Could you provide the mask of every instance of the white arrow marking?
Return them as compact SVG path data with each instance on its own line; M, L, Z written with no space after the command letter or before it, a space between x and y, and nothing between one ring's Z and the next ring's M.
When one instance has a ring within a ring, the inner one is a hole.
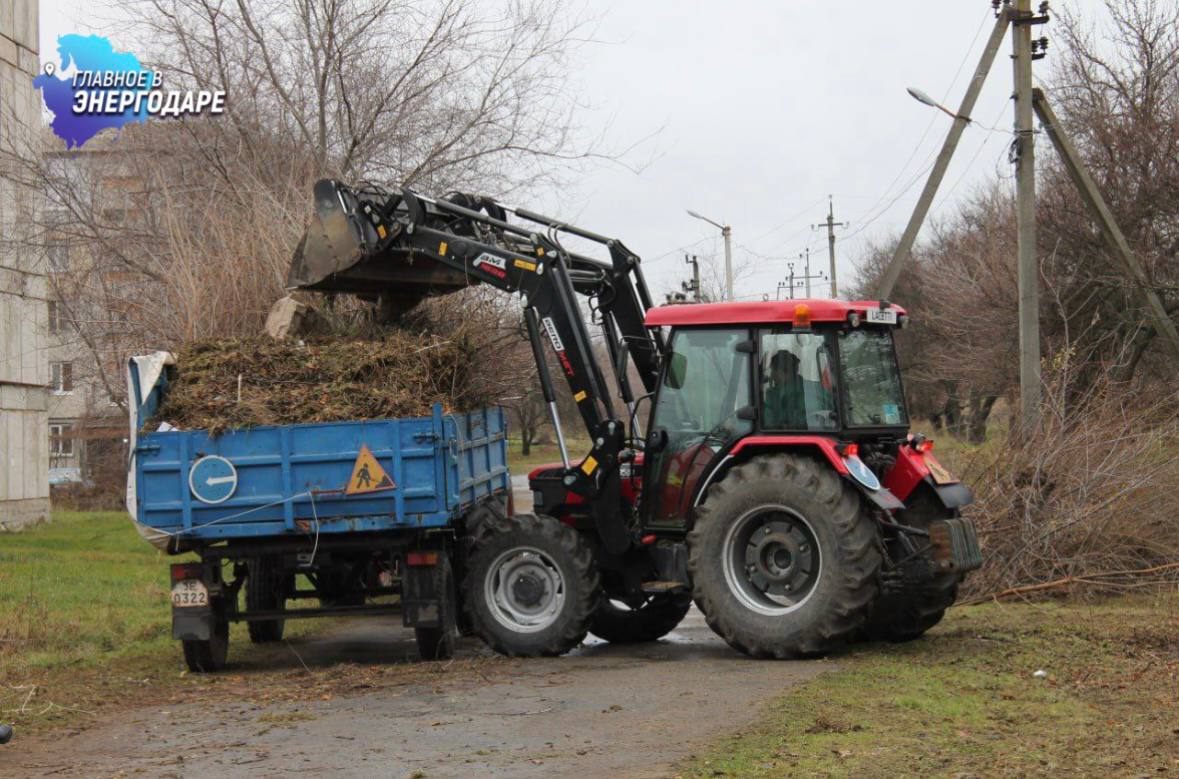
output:
M229 483L234 481L234 477L232 476L216 477L210 477L206 479L206 484L209 486L225 483Z

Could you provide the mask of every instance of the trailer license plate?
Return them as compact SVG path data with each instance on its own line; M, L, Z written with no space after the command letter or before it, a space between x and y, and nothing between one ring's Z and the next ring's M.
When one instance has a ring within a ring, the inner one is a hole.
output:
M172 606L176 608L201 607L208 605L208 591L206 586L201 580L190 579L180 581L174 584L171 593Z
M895 310L889 309L869 308L866 312L866 320L870 323L889 324L893 325L897 324L897 314Z

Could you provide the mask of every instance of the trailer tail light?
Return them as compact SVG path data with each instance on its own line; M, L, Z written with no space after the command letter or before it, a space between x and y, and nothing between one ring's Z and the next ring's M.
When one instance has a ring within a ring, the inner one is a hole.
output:
M177 582L190 579L200 580L202 577L202 566L198 561L191 563L171 564L171 578L172 582Z
M417 567L430 566L436 565L438 561L438 553L434 551L416 551L410 552L406 555L406 562L407 566Z
M793 314L793 326L797 329L809 329L812 321L812 313L809 305L805 304L799 304L795 306Z

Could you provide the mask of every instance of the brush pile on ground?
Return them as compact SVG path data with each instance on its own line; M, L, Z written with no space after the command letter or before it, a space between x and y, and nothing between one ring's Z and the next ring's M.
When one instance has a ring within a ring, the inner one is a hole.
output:
M463 411L495 404L494 392L478 373L479 343L461 329L444 336L415 329L390 329L345 337L322 335L279 341L266 336L200 341L184 347L177 356L177 374L155 419L147 424L151 430L162 420L183 429L204 429L214 433L257 426L429 415L436 401L447 411Z

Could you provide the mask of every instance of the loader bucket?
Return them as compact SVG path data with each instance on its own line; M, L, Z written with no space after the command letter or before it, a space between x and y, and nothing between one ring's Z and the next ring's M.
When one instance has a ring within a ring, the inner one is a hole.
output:
M396 239L399 230L394 226L394 240L382 248L372 225L366 220L352 216L359 203L356 193L332 180L321 180L314 185L315 213L293 256L287 280L287 288L356 294L368 299L380 299L393 315L406 311L427 297L454 292L474 282L463 273Z
M361 227L352 222L345 210L343 195L333 180L320 180L314 185L315 214L295 252L287 280L287 288L311 288L333 275L356 265L362 259L364 254L361 242Z

